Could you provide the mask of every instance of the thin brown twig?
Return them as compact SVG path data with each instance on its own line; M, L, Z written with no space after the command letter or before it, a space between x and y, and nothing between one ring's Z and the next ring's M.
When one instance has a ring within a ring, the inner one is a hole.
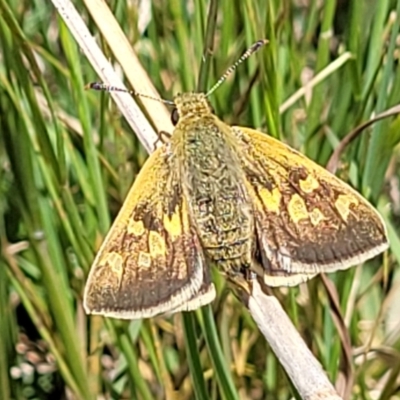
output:
M397 105L377 115L370 120L365 122L357 127L343 138L335 149L330 158L327 164L326 169L332 173L335 173L338 167L340 157L348 145L361 134L364 129L378 121L398 114L400 113L400 105Z

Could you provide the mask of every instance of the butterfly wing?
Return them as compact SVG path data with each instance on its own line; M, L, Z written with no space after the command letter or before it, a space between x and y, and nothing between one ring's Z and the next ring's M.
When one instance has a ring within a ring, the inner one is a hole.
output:
M131 319L151 317L158 314L170 312L180 309L190 309L211 302L215 296L214 287L209 278L209 273L197 234L191 222L186 201L181 192L180 184L171 171L171 161L164 146L152 154L141 170L128 195L114 223L102 245L91 268L84 294L84 307L87 313L100 314L111 317ZM184 306L188 301L193 306Z
M384 223L380 215L364 198L348 185L303 155L279 141L259 132L247 128L235 127L233 131L239 140L243 156L242 164L253 201L258 245L257 256L264 272L265 282L271 286L294 285L311 278L321 272L330 272L346 268L365 261L382 252L389 246Z
M186 312L195 310L207 304L208 304L214 300L216 296L216 292L214 284L211 282L211 278L209 274L206 275L208 276L204 276L203 283L201 287L197 293L191 298L172 310L171 313L182 312L182 311Z

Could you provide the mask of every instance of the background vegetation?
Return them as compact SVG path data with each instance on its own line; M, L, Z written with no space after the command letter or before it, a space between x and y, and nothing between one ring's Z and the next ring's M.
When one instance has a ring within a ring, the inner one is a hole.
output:
M85 83L98 79L49 1L0 0L0 373L0 399L123 398L131 399L196 398L225 399L287 399L296 394L244 306L229 292L223 279L217 274L218 300L203 312L129 323L86 317L82 308L83 287L93 256L147 155L132 132L127 126L107 94L82 91ZM211 97L216 112L224 121L260 128L297 148L324 166L338 143L353 128L400 101L399 38L400 0L322 0L228 0L218 2L218 14L208 87L257 39L267 37L271 43L246 63ZM392 250L358 268L329 276L336 286L340 307L351 338L351 348L344 344L332 313L332 307L320 278L293 290L281 289L275 292L301 334L340 391L351 385L351 398L370 399L395 399L399 395L400 347L400 268L400 120L396 117L376 123L356 139L342 156L339 173L377 206L387 222ZM195 89L202 58L210 2L203 0L110 1L114 14L163 98L171 99L176 92ZM82 2L75 3L110 58L113 50L107 47ZM303 87L305 95L280 111L280 106ZM306 84L321 71L327 72L313 89ZM345 362L350 353L352 368Z

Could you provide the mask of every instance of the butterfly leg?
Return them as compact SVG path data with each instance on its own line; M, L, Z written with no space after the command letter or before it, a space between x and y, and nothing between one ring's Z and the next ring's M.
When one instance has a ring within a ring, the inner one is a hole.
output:
M168 132L164 131L161 131L157 133L157 138L153 144L154 148L154 151L158 146L159 142L161 142L163 144L165 144L169 142L172 136L172 134Z

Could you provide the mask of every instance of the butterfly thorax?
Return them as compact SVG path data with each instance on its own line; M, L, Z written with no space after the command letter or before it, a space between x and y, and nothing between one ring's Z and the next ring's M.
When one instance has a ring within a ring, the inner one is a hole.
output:
M179 119L180 123L184 122L186 118L201 118L205 115L211 114L212 112L211 107L204 93L195 93L185 93L179 94L174 97L174 102L177 109L179 115Z
M194 94L181 95L176 102L180 118L172 138L171 148L179 169L183 193L188 200L190 212L207 256L214 261L223 269L239 268L244 265L251 266L252 239L254 230L253 216L243 174L238 157L236 139L231 130L212 114L204 95Z

